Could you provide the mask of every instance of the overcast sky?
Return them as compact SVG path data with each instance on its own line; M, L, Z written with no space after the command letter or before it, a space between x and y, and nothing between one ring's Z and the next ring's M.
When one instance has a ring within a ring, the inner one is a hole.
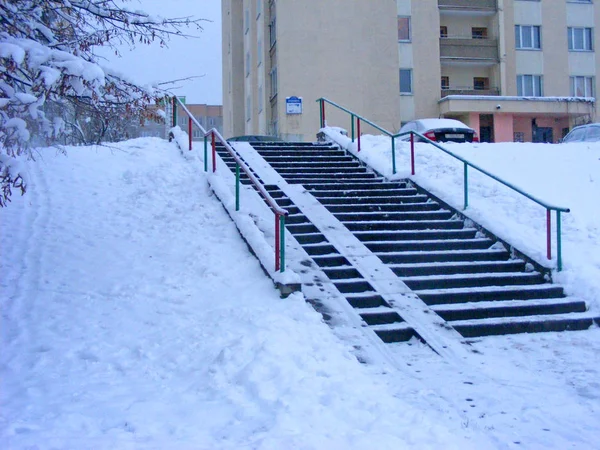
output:
M211 21L202 23L203 32L193 32L200 37L195 39L173 38L168 43L168 48L160 48L158 44L148 46L139 44L135 49L121 48L121 58L110 56L106 65L143 84L177 79L192 76L204 76L198 79L177 83L181 88L174 91L179 95L185 95L188 103L222 104L221 22L221 0L133 0L126 4L131 9L140 10L167 18L190 16Z

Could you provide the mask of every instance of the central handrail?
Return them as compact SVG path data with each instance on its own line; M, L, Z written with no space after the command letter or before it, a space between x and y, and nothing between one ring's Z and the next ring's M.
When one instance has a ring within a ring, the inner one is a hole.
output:
M285 217L289 215L288 211L280 207L252 172L247 164L214 127L207 131L198 121L184 104L177 96L173 96L173 126L176 126L177 120L177 106L181 107L188 116L188 128L189 150L192 150L192 124L196 125L202 133L204 138L204 166L205 172L208 171L207 163L208 159L207 150L207 138L211 135L212 159L212 171L216 173L216 141L219 141L236 163L236 211L240 210L240 169L246 174L256 189L267 203L275 215L275 271L285 272Z
M361 146L360 121L365 122L385 134L391 138L392 158L392 173L396 174L395 142L396 138L410 135L411 155L411 175L415 176L415 160L414 151L415 135L420 140L430 144L462 162L464 166L464 209L468 208L468 168L469 166L477 170L538 204L546 209L547 241L547 258L551 260L551 211L556 211L557 243L557 267L558 271L562 271L562 247L561 224L561 212L569 213L571 209L550 204L530 194L475 164L458 155L437 143L420 134L412 130L407 132L394 134L377 125L358 114L326 98L322 97L315 101L320 102L320 124L322 128L327 127L325 111L325 104L327 103L351 115L351 138L353 143L355 139L354 130L354 124L356 118L358 131L358 151L360 152Z

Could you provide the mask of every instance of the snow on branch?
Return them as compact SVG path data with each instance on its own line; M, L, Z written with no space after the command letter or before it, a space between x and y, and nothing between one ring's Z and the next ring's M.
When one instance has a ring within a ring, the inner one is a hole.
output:
M0 133L0 154L15 157L23 153L28 154L32 145L66 142L66 137L88 143L105 137L113 122L132 117L144 118L156 111L150 108L162 94L153 88L144 87L102 68L94 51L99 46L107 46L115 49L125 43L130 45L159 43L163 47L172 36L190 36L186 30L201 30L201 20L188 17L166 19L123 7L128 0L5 0L0 0ZM1 185L0 189L0 206L5 205L8 194L23 181L4 157L0 162Z

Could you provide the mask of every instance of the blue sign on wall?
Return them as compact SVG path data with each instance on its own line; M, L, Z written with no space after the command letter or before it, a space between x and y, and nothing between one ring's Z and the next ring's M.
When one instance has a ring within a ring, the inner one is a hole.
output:
M297 96L292 96L290 97L286 97L286 114L302 114L302 98L296 97Z

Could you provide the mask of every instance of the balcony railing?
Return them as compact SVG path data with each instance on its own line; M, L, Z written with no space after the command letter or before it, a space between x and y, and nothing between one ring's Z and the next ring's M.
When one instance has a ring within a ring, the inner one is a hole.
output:
M497 0L438 0L438 5L440 9L457 10L466 11L470 10L477 11L497 11Z
M499 96L499 89L494 87L486 89L476 89L472 87L449 87L451 88L441 90L441 99L450 95L460 95L483 96Z
M479 60L489 62L498 62L498 44L497 39L480 39L464 38L444 37L440 39L440 57L443 59L452 59Z

